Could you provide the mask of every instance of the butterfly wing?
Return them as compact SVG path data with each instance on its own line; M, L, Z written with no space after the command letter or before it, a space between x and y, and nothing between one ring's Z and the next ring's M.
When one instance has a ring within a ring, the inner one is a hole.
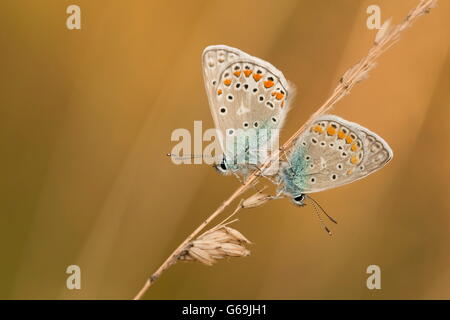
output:
M292 90L282 73L269 63L233 48L222 46L215 46L206 48L204 56L204 69L205 83L209 98L210 106L216 126L222 137L221 146L227 158L230 153L223 142L231 136L248 135L249 130L258 131L262 129L270 130L272 134L267 138L258 137L257 150L244 150L244 154L238 155L238 158L251 158L261 149L272 150L272 146L278 138L278 131L282 126L286 116L289 105L292 99ZM223 64L217 68L219 56ZM256 164L261 163L265 159L257 159Z
M202 62L204 81L205 86L211 111L216 128L218 127L218 122L217 113L215 112L217 104L216 101L216 87L219 81L220 74L226 65L240 57L247 56L247 54L237 49L223 45L213 45L205 48L202 55Z
M393 152L387 143L380 137L366 128L333 115L325 115L315 120L312 125L299 136L281 171L281 176L286 193L295 197L302 193L311 193L325 190L347 184L362 178L383 167L393 156Z

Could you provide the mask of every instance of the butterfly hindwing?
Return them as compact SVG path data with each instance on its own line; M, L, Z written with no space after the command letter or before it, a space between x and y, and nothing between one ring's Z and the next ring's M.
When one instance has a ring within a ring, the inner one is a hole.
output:
M295 197L302 193L312 193L347 184L362 178L383 167L393 156L393 152L387 143L380 137L366 128L333 115L325 115L315 120L312 125L299 136L281 171L281 176L285 192Z

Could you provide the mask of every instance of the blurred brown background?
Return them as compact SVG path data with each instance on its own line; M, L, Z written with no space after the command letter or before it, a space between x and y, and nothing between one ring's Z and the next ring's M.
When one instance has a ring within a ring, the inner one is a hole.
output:
M1 2L0 163L0 244L1 248L0 299L80 299L131 299L172 250L239 185L235 178L219 176L207 165L176 166L164 155L172 149L171 132L177 128L193 129L193 120L202 120L205 129L213 126L203 85L200 58L203 48L211 44L228 44L273 63L300 89L282 136L285 141L330 94L341 74L366 53L376 32L366 28L366 8L373 3L381 6L382 20L392 17L398 23L419 0L377 1L338 0L304 1L163 1L13 0ZM243 211L235 227L253 241L251 257L221 262L212 268L197 264L178 264L165 273L144 298L153 299L309 299L450 298L450 200L448 196L450 172L449 125L445 122L450 116L450 1L441 0L439 6L405 33L401 41L380 59L377 69L334 109L334 113L372 129L388 141L396 155L386 168L359 182L315 195L323 207L339 221L331 239L321 228L310 207L298 208L286 200L275 201L257 209ZM66 290L66 266L73 264L81 266L82 290ZM82 30L66 29L66 7L72 3L81 6ZM373 263L382 267L382 290L368 290L366 268Z

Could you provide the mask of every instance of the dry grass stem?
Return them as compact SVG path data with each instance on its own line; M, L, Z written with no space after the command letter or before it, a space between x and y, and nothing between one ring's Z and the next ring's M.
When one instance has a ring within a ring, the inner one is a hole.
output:
M210 266L219 260L229 257L244 257L250 255L250 251L244 245L252 243L238 231L230 227L222 225L218 227L210 230L200 236L196 240L189 242L179 257L179 260L190 261L198 261Z
M412 25L418 18L427 13L436 6L437 0L421 0L416 8L412 10L400 24L392 26L390 20L386 21L376 35L372 46L365 57L344 73L332 94L318 110L310 117L308 121L295 132L284 144L280 149L273 153L267 161L256 171L252 173L244 183L191 234L183 242L146 282L134 299L140 299L156 280L160 277L162 273L179 260L196 260L210 265L218 259L228 256L246 256L249 251L241 244L250 243L237 231L221 224L193 240L210 222L220 214L233 202L257 182L263 172L275 161L282 157L301 133L307 128L314 119L327 112L339 101L348 94L357 83L367 78L369 71L375 67L375 61L387 50L400 39L401 33ZM252 203L258 205L263 204L263 196L257 194L246 200L247 207L252 207ZM245 207L245 201L240 204L229 218Z
M269 195L261 192L262 191L259 191L246 199L242 202L242 208L252 208L260 206L264 204L268 201L272 199L272 196Z

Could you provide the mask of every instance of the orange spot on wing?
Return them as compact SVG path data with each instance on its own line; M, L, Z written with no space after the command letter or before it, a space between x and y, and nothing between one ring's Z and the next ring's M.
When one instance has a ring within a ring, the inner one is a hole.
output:
M220 88L217 92L218 95L221 95L222 94L222 90Z
M269 88L273 86L274 84L274 82L269 80L267 81L265 81L264 84L265 88Z
M351 163L353 164L357 164L359 161L357 157L356 156L352 156L350 160Z
M262 77L262 75L257 73L256 72L253 76L253 77L256 82L260 80Z
M241 73L241 71L235 71L233 74L237 77L239 77Z
M356 143L352 145L351 148L352 151L357 151L358 149L358 147Z
M319 125L317 125L313 127L313 131L318 133L322 133L323 132L323 128Z
M225 79L223 83L227 86L229 86L230 85L232 81L229 79Z
M347 136L346 135L343 131L339 131L338 136L339 139L343 139Z
M280 108L284 107L285 101L284 99L283 101L282 101L280 106L282 107Z
M336 133L336 129L334 127L330 126L328 126L327 130L327 134L331 136L335 135Z
M279 100L283 99L284 95L284 94L277 92L276 95L276 99Z
M346 139L346 143L349 144L353 142L353 139L349 136L347 136Z
M244 73L246 77L249 77L251 75L252 71L250 70L244 70Z
M353 169L352 171L351 169L347 171L347 175L351 175L353 173Z

